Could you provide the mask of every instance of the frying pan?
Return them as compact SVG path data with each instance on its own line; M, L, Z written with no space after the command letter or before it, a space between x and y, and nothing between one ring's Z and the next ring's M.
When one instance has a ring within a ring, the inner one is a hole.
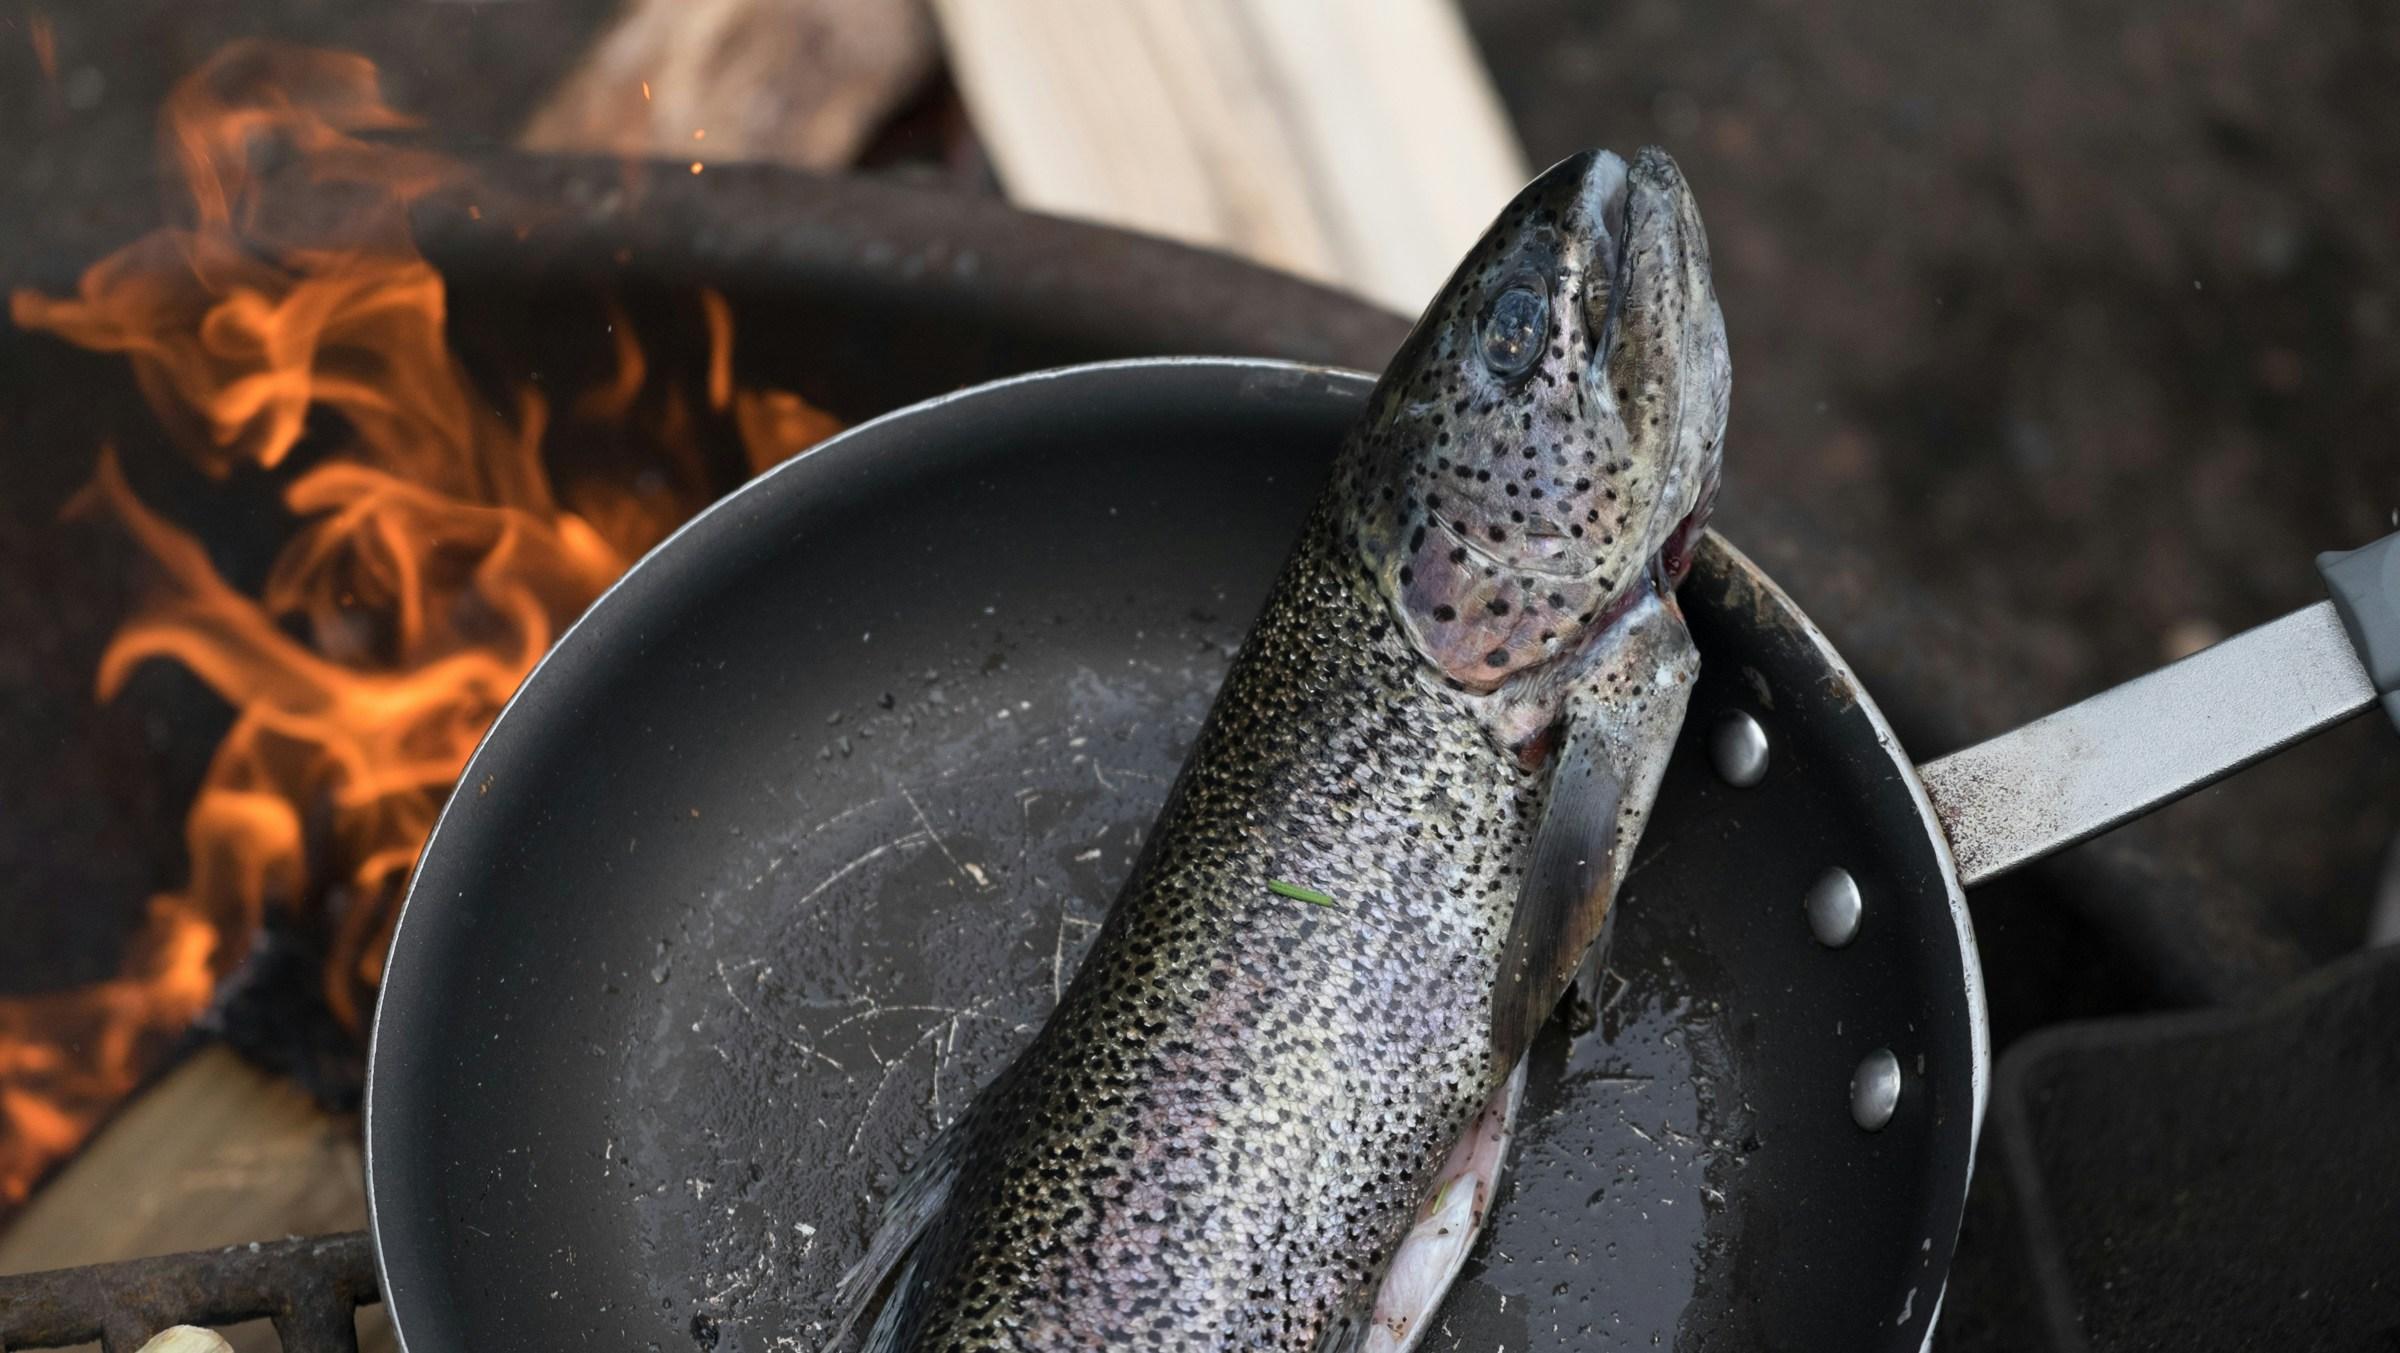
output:
M984 385L861 425L734 492L644 559L564 636L489 732L426 849L392 947L373 1038L366 1116L369 1199L386 1300L406 1349L813 1348L834 1278L857 1256L891 1180L1037 1026L1115 892L1371 378L1259 360L1162 359L1071 368ZM2349 560L2345 606L2304 611L1995 740L1916 768L1846 664L1795 603L1725 540L1711 535L1682 596L1704 667L1650 830L1623 886L1594 1035L1552 1027L1537 1046L1515 1158L1491 1225L1427 1344L1430 1348L1921 1347L1936 1319L1985 1104L1989 1054L1977 956L1961 889L2120 821L2373 704L2377 691L2348 634L2383 640L2373 601L2400 595L2393 549Z

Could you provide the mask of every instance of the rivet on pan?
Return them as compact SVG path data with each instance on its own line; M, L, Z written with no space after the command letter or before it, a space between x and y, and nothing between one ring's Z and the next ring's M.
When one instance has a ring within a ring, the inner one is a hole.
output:
M1752 788L1764 778L1769 759L1769 743L1763 727L1748 713L1736 710L1720 716L1712 733L1712 752L1715 769L1724 781L1737 788Z
M1858 933L1863 915L1863 897L1853 877L1845 869L1834 867L1826 870L1808 889L1805 899L1807 921L1816 941L1830 949L1848 946Z
M1901 1090L1901 1070L1897 1057L1886 1047L1870 1053L1861 1062L1853 1075L1850 1086L1850 1100L1853 1119L1863 1130L1879 1131L1890 1122L1897 1108Z

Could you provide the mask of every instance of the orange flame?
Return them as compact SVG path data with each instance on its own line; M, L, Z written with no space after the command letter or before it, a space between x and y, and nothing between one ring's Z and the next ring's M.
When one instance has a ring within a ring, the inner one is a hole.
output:
M111 641L97 677L100 698L112 698L139 664L161 658L185 665L237 709L185 823L190 875L183 889L155 896L118 978L83 989L0 1002L0 1205L20 1200L203 1010L272 907L322 909L333 941L322 994L349 1027L361 1027L407 876L444 799L491 720L560 631L640 553L703 502L708 478L687 400L670 388L653 434L679 488L660 493L596 480L557 486L541 452L548 406L528 391L508 419L479 398L445 340L446 288L407 234L408 204L462 175L445 159L365 135L410 125L380 100L374 67L362 57L240 42L179 84L161 116L161 143L189 192L190 225L159 230L90 268L71 299L16 292L11 317L95 350L125 353L150 406L197 464L219 478L284 469L305 438L313 452L281 492L298 524L255 596L223 579L198 542L140 502L109 453L72 510L115 518L159 567L163 586ZM733 386L731 308L713 291L700 298L710 337L707 402L730 413L753 470L797 453L838 426L792 393ZM616 316L616 378L571 404L574 418L628 422L643 392L649 366L623 315ZM288 166L271 177L255 169L271 152Z

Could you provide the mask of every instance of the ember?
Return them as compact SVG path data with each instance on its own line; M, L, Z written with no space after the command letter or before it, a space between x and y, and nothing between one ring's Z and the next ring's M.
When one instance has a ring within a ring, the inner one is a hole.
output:
M75 509L118 521L159 566L160 590L115 636L98 673L98 696L111 698L145 660L185 665L238 711L185 822L190 875L182 889L156 895L115 979L85 989L0 1001L0 1210L19 1201L204 1010L272 909L292 909L330 939L324 1003L352 1031L362 1031L405 880L448 791L490 721L563 628L634 559L722 487L709 472L693 402L679 389L649 390L648 364L626 321L615 323L616 377L568 406L566 426L611 427L647 459L632 475L569 471L544 458L551 411L534 390L495 410L446 344L444 279L410 242L407 208L428 192L463 182L453 162L395 136L413 123L381 101L374 67L361 57L247 42L227 49L178 86L161 115L161 147L188 196L188 223L155 231L90 268L73 298L13 294L14 322L127 358L153 410L191 460L219 481L272 475L296 525L263 582L247 591L220 575L200 541L139 500L108 450ZM699 298L712 344L705 404L739 435L749 470L763 469L831 433L834 421L788 392L735 387L730 307L709 292Z

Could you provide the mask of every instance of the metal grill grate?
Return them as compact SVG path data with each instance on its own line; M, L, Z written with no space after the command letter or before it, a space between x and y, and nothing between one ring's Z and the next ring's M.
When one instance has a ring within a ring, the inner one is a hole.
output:
M361 1231L0 1277L0 1353L100 1342L106 1353L136 1353L156 1332L175 1325L226 1326L262 1317L271 1320L284 1353L356 1353L355 1310L380 1300L370 1241Z

